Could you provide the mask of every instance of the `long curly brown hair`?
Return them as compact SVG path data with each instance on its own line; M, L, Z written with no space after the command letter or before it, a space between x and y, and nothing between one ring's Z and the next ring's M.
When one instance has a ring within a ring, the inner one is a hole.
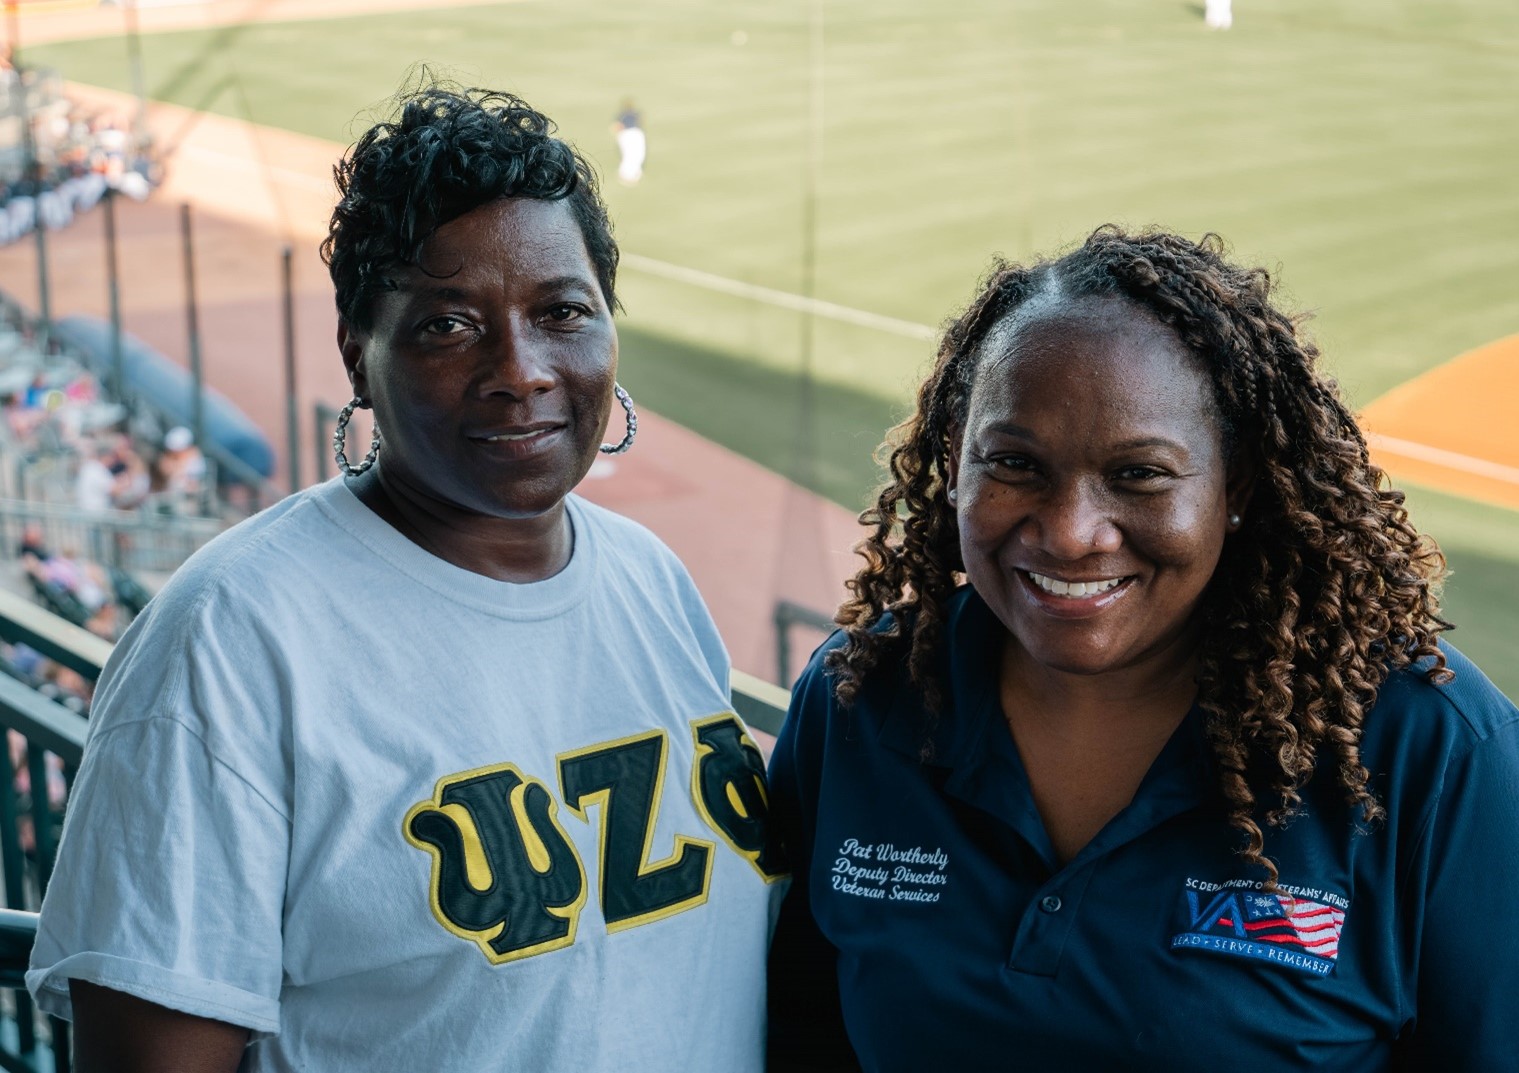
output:
M1301 807L1301 792L1327 748L1346 801L1368 825L1383 817L1358 752L1363 723L1388 672L1428 657L1431 680L1451 678L1436 639L1449 626L1438 610L1444 555L1410 523L1401 492L1387 487L1334 383L1314 370L1318 352L1292 318L1272 305L1269 273L1232 265L1215 234L1196 242L1160 231L1131 234L1107 225L1067 255L1028 267L998 261L970 307L946 329L934 369L919 391L915 414L892 430L880 451L891 478L859 520L872 530L856 549L865 560L836 619L847 636L827 661L839 703L851 706L872 669L905 650L910 679L920 692L931 724L944 704L938 656L949 598L964 579L956 516L945 495L948 464L965 421L984 341L992 330L1039 296L1126 298L1154 314L1197 356L1213 385L1227 452L1254 470L1248 524L1230 540L1203 600L1198 698L1232 826L1243 834L1241 856L1277 883L1258 818L1279 826Z

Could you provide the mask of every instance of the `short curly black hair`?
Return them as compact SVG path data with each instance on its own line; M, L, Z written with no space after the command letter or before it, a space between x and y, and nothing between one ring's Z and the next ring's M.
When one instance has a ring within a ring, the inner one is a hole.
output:
M371 127L333 168L339 195L321 251L334 284L338 313L345 323L361 330L371 329L374 295L396 286L388 274L398 266L417 265L426 241L444 224L496 199L517 197L541 200L566 200L579 227L608 307L616 310L615 281L619 252L594 171L576 148L554 136L555 123L511 93L457 87L429 80L399 95L394 118Z

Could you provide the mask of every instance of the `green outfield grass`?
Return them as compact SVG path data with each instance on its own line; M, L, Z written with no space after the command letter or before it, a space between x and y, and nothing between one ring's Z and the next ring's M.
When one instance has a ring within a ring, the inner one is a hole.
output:
M1277 267L1291 307L1314 314L1312 332L1356 405L1458 353L1519 329L1519 7L1513 0L1240 0L1232 32L1206 32L1199 4L1161 0L826 0L817 213L817 297L932 326L965 301L991 258L1061 250L1104 221L1223 233L1242 259ZM515 90L553 115L609 176L616 171L609 123L622 96L636 98L651 141L645 182L607 190L626 250L781 291L799 289L809 100L808 4L802 0L712 3L707 0L533 0L496 6L146 36L142 47L152 96L337 140L349 140L418 60L465 80ZM624 382L651 407L853 507L874 480L868 449L906 405L932 344L792 313L629 270L624 273ZM1519 675L1506 651L1519 628L1519 528L1514 514L1421 495L1418 513L1452 551L1452 613L1468 622L1459 641L1517 694ZM124 42L116 38L36 47L25 56L76 78L125 89L129 84ZM810 377L800 368L803 332L812 331Z

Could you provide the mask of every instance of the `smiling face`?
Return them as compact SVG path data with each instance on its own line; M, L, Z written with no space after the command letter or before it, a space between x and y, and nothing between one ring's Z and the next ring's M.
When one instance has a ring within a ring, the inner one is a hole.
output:
M378 468L387 494L448 512L466 526L470 519L538 519L561 512L563 498L582 479L595 458L611 402L617 355L616 330L580 231L566 201L508 199L491 202L443 225L425 245L420 267L400 267L391 274L398 286L375 297L371 331L340 327L339 342L357 395L371 401L384 441Z
M1080 299L1055 303L1013 327L993 331L984 347L950 481L956 495L962 555L969 580L1013 636L1019 658L1051 670L1086 675L1189 665L1195 647L1194 614L1219 561L1232 513L1242 512L1249 484L1229 478L1220 424L1207 377L1178 337L1144 309L1122 299Z

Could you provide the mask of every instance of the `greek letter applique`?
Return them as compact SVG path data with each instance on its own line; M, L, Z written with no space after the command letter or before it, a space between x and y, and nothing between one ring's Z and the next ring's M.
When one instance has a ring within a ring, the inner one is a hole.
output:
M706 902L710 883L713 843L677 835L672 856L660 861L648 861L663 787L667 743L665 732L660 730L562 755L558 759L561 786L567 806L579 818L589 823L588 805L601 805L599 866L601 898L608 931L617 931L669 916Z
M768 794L764 777L764 758L735 715L725 714L691 723L697 750L692 776L693 799L704 820L741 856L747 860L768 884L789 874L768 834Z
M432 853L431 898L434 915L451 933L475 942L491 963L500 963L571 945L588 891L584 867L555 816L557 805L543 783L523 776L514 765L504 764L439 779L433 799L412 807L402 828L410 844Z
M558 819L559 806L549 786L507 762L439 778L432 797L411 807L402 823L405 840L431 856L430 899L433 915L448 932L474 943L494 965L573 945L589 889L585 864ZM556 758L560 797L571 816L600 828L596 866L600 904L607 932L614 933L682 913L707 903L718 843L677 832L669 855L652 860L669 758L669 737L662 728L564 753ZM761 755L734 714L727 713L691 722L695 746L689 786L696 815L769 884L786 874L767 838L768 801Z

